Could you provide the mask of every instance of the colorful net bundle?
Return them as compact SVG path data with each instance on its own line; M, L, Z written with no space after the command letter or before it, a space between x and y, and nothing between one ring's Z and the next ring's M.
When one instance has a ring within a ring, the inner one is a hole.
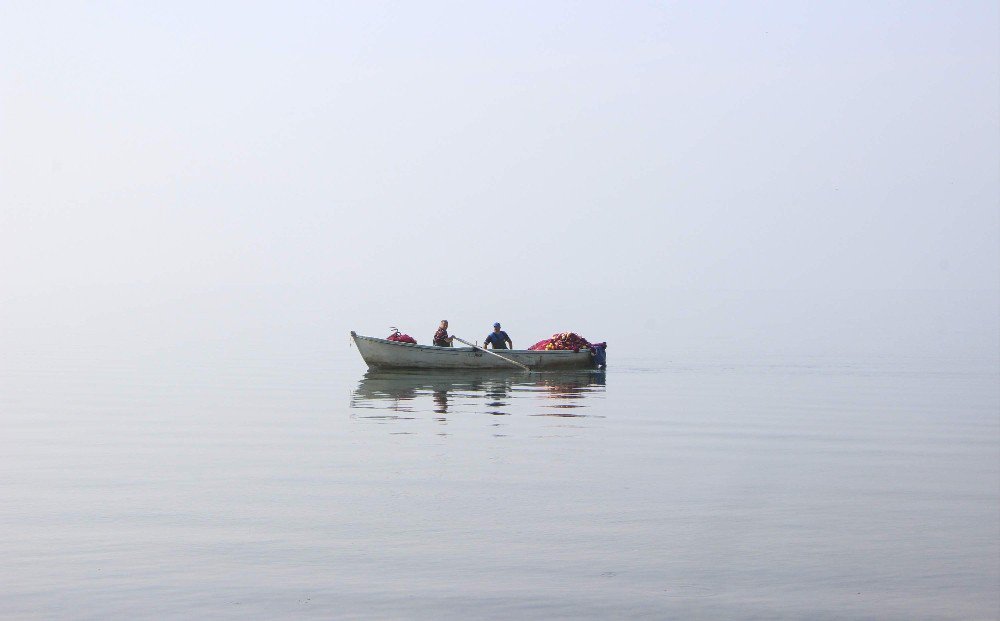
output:
M529 348L529 350L567 350L578 351L584 348L589 348L592 346L584 337L572 332L555 333L551 338L540 341Z

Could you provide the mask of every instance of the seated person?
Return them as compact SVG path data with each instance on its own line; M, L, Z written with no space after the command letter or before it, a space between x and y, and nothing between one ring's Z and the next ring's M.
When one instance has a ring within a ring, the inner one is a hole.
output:
M447 331L449 323L447 320L442 320L438 329L435 333L433 339L433 346L451 347L454 337L448 336Z
M505 331L502 331L500 323L494 323L494 330L486 338L484 342L484 349L488 348L491 343L494 349L512 349L512 341Z

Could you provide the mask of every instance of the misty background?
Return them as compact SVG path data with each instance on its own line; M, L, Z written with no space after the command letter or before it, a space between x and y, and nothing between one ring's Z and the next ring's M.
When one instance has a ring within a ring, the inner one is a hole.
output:
M8 364L41 351L82 346L134 361L271 351L291 357L306 347L362 360L347 347L349 330L385 337L393 324L425 344L443 317L462 338L481 340L498 320L520 348L564 329L609 342L611 360L659 355L747 357L899 354L996 366L1000 355L1000 16L996 2L694 3L117 3L4 1L0 10L0 339Z

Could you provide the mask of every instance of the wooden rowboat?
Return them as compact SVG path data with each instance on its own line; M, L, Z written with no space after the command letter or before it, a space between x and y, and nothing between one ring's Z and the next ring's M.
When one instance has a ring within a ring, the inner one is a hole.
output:
M403 343L367 336L359 335L352 331L351 336L363 359L371 369L399 369L422 370L446 369L457 370L479 370L490 369L517 370L517 366L500 358L473 347L442 347ZM527 366L533 371L587 369L596 368L589 349L584 348L577 352L560 350L542 351L520 350L497 350L498 354L521 365Z

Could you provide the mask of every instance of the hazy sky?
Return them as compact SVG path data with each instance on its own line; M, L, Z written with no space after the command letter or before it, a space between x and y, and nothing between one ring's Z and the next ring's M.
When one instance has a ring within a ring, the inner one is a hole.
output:
M996 2L471 3L201 2L0 2L0 276L5 293L58 291L95 285L164 288L262 285L306 287L358 300L375 290L393 290L399 300L486 295L514 298L534 290L931 289L997 289L1000 284L1000 19Z

